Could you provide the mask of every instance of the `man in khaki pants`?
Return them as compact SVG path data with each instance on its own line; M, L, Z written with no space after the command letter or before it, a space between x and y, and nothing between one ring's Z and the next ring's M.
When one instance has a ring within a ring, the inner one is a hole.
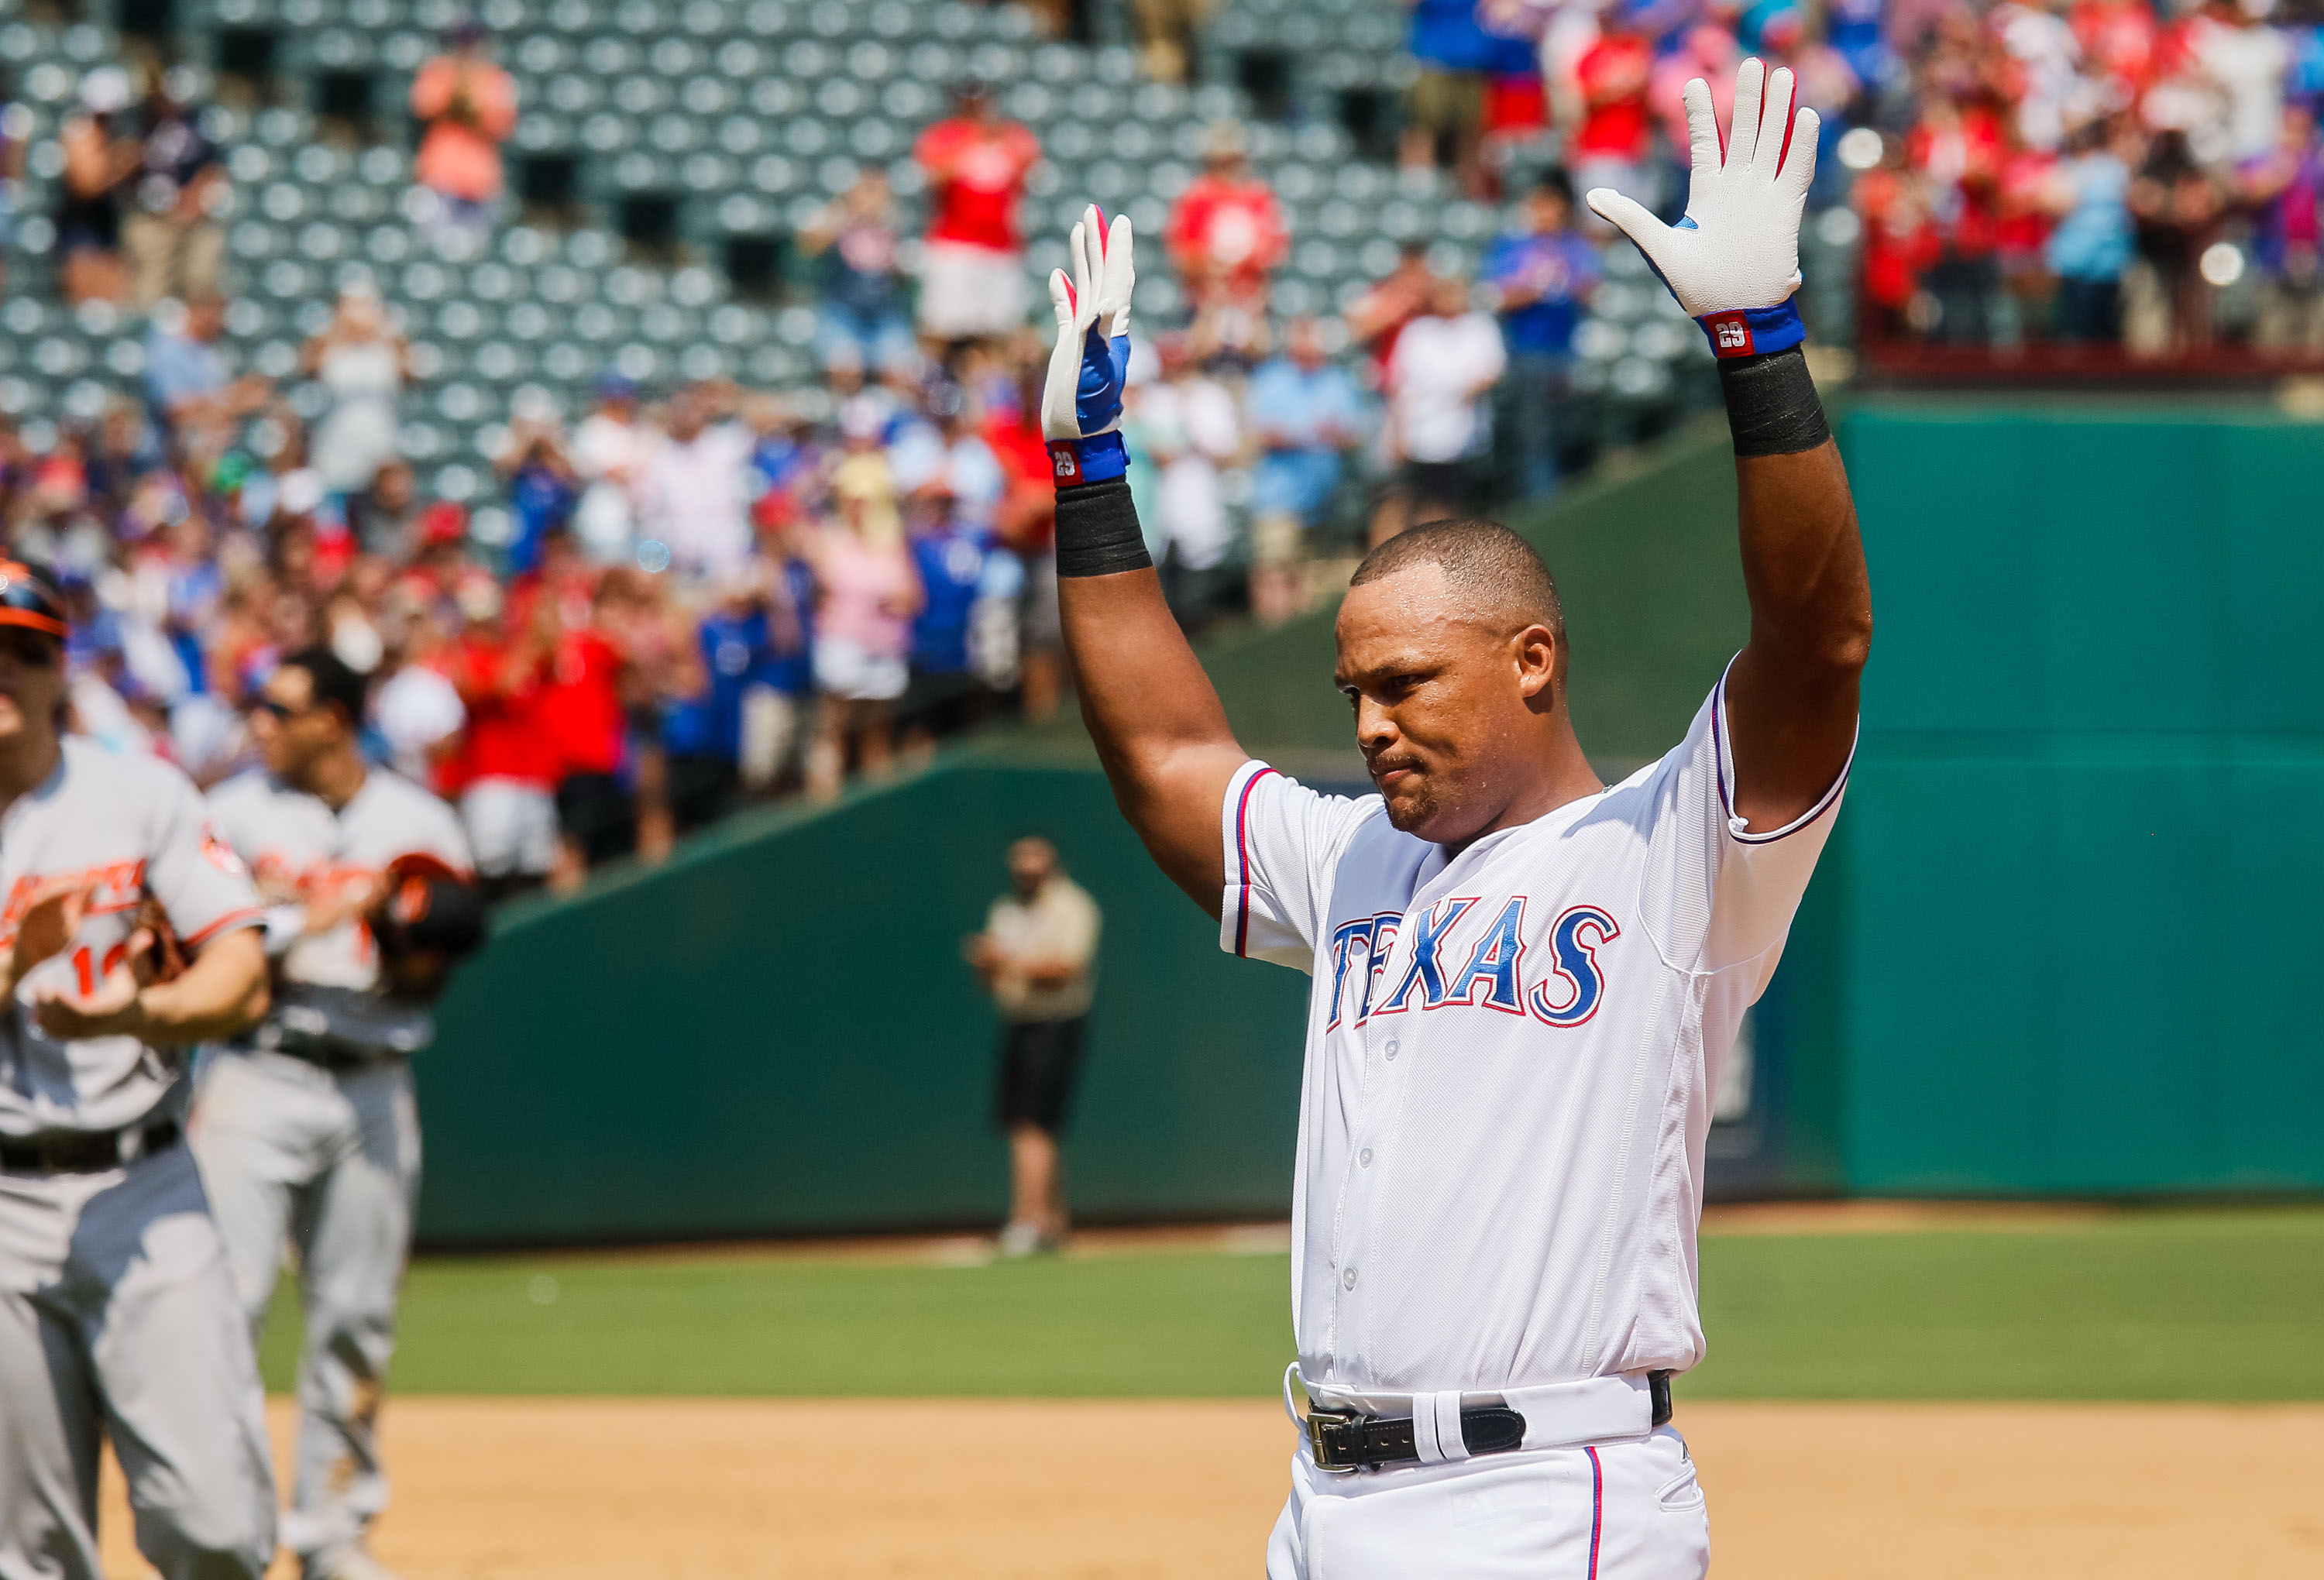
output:
M1013 892L992 902L985 931L967 940L964 951L995 1000L1004 1020L996 1118L1010 1137L1012 1170L1012 1211L999 1240L1004 1256L1058 1248L1067 1226L1056 1145L1084 1049L1102 918L1094 900L1065 875L1055 847L1044 838L1026 837L1012 843L1007 855Z
M132 268L134 299L143 310L167 296L190 301L216 294L225 234L209 211L215 192L225 184L226 173L215 146L198 127L197 111L185 102L185 83L180 70L167 72L141 109L142 171L127 185L120 239Z

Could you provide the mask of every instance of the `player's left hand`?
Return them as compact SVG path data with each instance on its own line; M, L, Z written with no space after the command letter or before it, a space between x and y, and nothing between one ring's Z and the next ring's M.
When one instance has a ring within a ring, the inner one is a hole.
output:
M1109 228L1094 204L1073 228L1067 245L1073 273L1053 270L1048 285L1058 329L1041 397L1041 422L1057 485L1065 486L1121 476L1127 470L1127 455L1119 431L1130 347L1128 326L1134 277L1132 227L1127 215L1117 215Z
M1605 188L1586 194L1591 208L1629 235L1689 314L1703 325L1718 356L1731 357L1780 351L1801 344L1804 330L1791 298L1800 284L1798 233L1815 161L1821 120L1812 109L1797 108L1794 74L1784 67L1768 75L1761 60L1749 58L1738 68L1732 132L1722 146L1709 86L1697 78L1683 89L1693 160L1687 210L1678 226L1666 226L1636 201Z

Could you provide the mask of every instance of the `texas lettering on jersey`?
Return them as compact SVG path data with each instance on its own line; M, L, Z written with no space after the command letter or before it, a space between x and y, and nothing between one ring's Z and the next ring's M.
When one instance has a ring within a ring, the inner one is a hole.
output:
M1528 896L1518 895L1503 901L1480 927L1465 924L1481 913L1479 896L1441 899L1414 920L1411 955L1388 991L1381 992L1406 917L1392 911L1351 921L1335 927L1331 939L1332 1000L1327 1032L1346 1024L1361 1027L1376 1015L1452 1007L1489 1009L1534 1019L1551 1028L1570 1028L1590 1021L1607 993L1607 979L1596 951L1620 935L1620 927L1606 908L1583 903L1561 912L1548 931L1543 951L1548 958L1540 972L1528 976L1525 924Z

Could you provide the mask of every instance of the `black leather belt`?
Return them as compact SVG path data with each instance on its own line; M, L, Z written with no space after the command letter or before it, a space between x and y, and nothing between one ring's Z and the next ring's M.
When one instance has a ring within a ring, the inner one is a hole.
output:
M118 1131L86 1132L54 1132L25 1138L0 1139L0 1172L30 1175L82 1174L102 1172L168 1151L183 1138L178 1120L167 1118Z
M1413 1419L1312 1410L1306 1418L1306 1432L1314 1463L1321 1469L1346 1471L1420 1462ZM1521 1447L1526 1426L1523 1414L1505 1405L1463 1409L1460 1416L1462 1442L1471 1456L1510 1451ZM1659 1371L1648 1373L1653 1426L1664 1426L1674 1417L1670 1371Z

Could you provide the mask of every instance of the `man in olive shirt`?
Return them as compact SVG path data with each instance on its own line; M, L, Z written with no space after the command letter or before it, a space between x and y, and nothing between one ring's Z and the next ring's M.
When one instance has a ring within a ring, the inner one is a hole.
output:
M1013 842L1007 856L1013 892L993 901L984 932L967 940L965 953L995 1000L1003 1019L997 1117L1010 1140L1013 1207L999 1244L1004 1255L1021 1255L1058 1246L1066 1228L1056 1144L1084 1042L1102 919L1094 900L1064 873L1056 849L1046 839L1028 837Z

